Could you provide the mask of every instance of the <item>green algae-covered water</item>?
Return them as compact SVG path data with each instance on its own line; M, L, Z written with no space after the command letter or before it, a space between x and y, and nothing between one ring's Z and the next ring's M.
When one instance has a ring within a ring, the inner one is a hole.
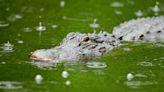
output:
M134 18L150 16L159 16L164 14L164 0L92 0L0 0L0 92L164 92L164 43L158 43L154 44L150 43L126 43L120 48L116 49L112 52L94 61L87 62L72 62L55 64L39 63L34 63L30 60L29 56L32 51L43 48L50 48L59 44L68 32L79 32L86 33L96 31L96 32L103 31L111 32L113 27L123 22Z

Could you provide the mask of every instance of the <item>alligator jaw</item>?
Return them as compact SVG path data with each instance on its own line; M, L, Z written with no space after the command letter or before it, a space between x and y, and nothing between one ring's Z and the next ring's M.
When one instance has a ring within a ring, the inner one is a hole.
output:
M34 52L32 52L30 58L34 61L44 62L48 62L55 61L55 58L52 54L52 53L47 50L43 49L42 50L38 50Z

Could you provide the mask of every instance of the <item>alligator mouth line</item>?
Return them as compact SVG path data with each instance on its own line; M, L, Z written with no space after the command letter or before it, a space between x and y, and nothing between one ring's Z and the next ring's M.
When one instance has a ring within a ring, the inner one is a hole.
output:
M56 58L44 57L37 57L37 56L32 54L30 57L30 59L32 59L34 61L42 61L47 62L56 60L54 59Z

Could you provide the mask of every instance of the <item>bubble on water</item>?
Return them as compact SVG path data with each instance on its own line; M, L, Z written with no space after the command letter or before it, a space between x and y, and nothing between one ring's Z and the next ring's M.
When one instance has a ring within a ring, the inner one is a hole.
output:
M19 19L22 19L22 16L18 14L14 14L16 15L12 15L8 17L8 20L13 22Z
M18 42L17 40L17 43L22 44L25 42L23 40L19 40Z
M42 16L41 15L38 16L41 20Z
M137 17L139 17L143 16L143 12L140 10L139 10L134 13Z
M70 84L71 86L71 81L67 80L65 83L65 85L69 86Z
M61 75L63 78L68 78L69 74L67 71L63 71Z
M43 80L43 77L39 74L38 73L35 77L35 81L37 84L41 84Z
M6 64L6 62L1 62L1 64Z
M39 26L36 27L36 30L39 31L45 31L46 29L46 27L42 25L42 22L39 22Z
M4 21L0 21L0 27L8 27L9 25L9 23L5 23Z
M23 88L22 83L13 81L0 81L0 89L19 89Z
M140 62L136 65L143 66L152 66L154 65L150 62L142 61L144 62Z
M62 20L63 18L64 20L68 18L67 16L62 16Z
M128 73L127 76L127 80L130 81L134 78L134 75L132 73Z
M91 29L92 28L97 28L101 26L95 22L97 22L97 19L94 19L92 24L90 24Z
M116 10L114 10L114 13L117 15L122 15L122 11Z
M13 52L14 45L13 45L8 41L6 44L5 42L1 48L3 49L3 52Z
M56 24L50 26L55 29L56 27L57 29L58 25L54 25Z
M8 7L7 6L6 11L10 11L10 8Z
M102 62L98 62L90 61L91 62L87 62L87 67L92 68L106 68L108 66L106 64Z
M63 7L61 8L65 7L65 2L66 1L62 0L60 2L60 7Z
M44 8L40 8L40 12L43 12L45 9Z
M111 6L114 7L124 7L124 4L120 2L119 2L115 1L117 2L112 2Z
M131 88L138 88L142 86L152 85L157 84L159 83L152 81L126 81L125 84L126 85Z

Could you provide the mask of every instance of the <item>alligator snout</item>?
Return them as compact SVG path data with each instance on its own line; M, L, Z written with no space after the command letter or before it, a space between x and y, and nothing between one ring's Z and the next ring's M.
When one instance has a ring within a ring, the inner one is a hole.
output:
M35 61L42 61L44 62L47 61L45 62L50 61L54 61L55 59L56 58L52 55L53 54L48 51L49 50L41 49L43 50L38 50L34 52L32 52L30 58Z

